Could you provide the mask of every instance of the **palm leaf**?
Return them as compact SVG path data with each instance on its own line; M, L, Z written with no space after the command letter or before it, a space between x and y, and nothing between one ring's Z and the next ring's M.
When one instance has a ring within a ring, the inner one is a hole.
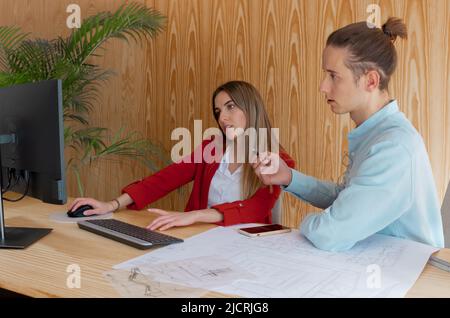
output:
M97 127L90 127L77 130L69 128L66 135L72 146L80 155L78 160L83 163L91 163L95 160L107 157L114 156L128 157L141 162L152 171L156 171L157 167L154 162L155 158L159 160L165 165L170 163L170 159L166 156L163 147L155 144L143 138L136 132L130 132L125 135L122 128L111 138L109 143L104 142L106 129Z
M66 147L73 148L75 155L67 161L67 169L73 171L77 178L79 190L83 192L79 173L81 165L90 163L95 160L118 156L130 158L143 164L153 171L157 169L156 160L165 164L170 162L162 146L147 140L135 132L124 134L122 129L110 138L107 128L89 127L89 114L100 100L102 86L114 72L110 70L102 70L99 66L87 63L89 56L100 56L104 50L101 46L109 39L116 38L127 41L131 39L137 42L153 37L162 30L165 19L160 13L141 4L132 3L123 5L114 13L102 12L84 20L80 28L74 30L68 38L58 37L52 40L40 39L28 40L28 34L22 33L18 27L0 26L0 87L49 79L62 79L63 86L64 128L64 139Z
M75 30L66 43L66 53L70 58L73 63L80 65L100 46L107 40L111 38L117 38L127 40L127 36L132 38L136 41L143 36L153 37L163 29L163 25L165 18L156 11L148 8L144 5L136 3L128 5L122 5L114 14L107 12L100 13L84 20L80 28Z
M28 35L28 33L22 33L19 27L13 26L0 26L0 47L1 47L5 49L12 49L18 44L22 42Z
M19 27L12 26L0 26L0 70L5 71L9 71L7 59L7 52L13 49L25 39L29 35L26 33L22 33Z
M15 74L4 72L0 72L0 87L5 87L17 84L25 83L28 82L28 78L27 74L19 73Z

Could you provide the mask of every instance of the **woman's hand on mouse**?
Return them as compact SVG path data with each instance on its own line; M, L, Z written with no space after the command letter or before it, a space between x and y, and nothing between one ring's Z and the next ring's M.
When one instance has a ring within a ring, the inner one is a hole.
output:
M85 205L89 205L93 207L93 209L86 210L84 213L85 216L106 214L113 211L117 209L117 202L114 201L104 202L91 198L76 198L71 204L69 208L69 211L73 211L79 208L80 206Z

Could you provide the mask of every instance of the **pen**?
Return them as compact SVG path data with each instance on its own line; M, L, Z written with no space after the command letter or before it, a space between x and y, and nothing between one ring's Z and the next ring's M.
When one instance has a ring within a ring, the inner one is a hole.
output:
M450 263L444 260L434 256L431 256L428 262L430 264L436 267L445 271L450 272Z

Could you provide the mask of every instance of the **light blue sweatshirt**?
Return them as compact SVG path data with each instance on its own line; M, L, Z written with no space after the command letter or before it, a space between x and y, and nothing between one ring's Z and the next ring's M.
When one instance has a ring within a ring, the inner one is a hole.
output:
M330 182L324 182L292 169L292 182L284 189L305 201L324 210L319 213L308 214L300 225L300 231L318 248L331 251L341 251L349 249L357 242L377 233L413 240L437 247L444 247L442 220L437 194L428 155L421 137L403 113L399 111L397 103L395 99L348 134L350 163L346 171L343 183L338 185Z

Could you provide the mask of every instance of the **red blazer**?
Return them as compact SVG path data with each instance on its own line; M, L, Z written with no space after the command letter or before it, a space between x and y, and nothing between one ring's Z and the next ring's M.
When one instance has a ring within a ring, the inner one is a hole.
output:
M203 156L196 157L201 159L201 163L194 163L195 152L199 151L203 155L203 150L212 140L205 140L200 147L195 150L190 156L190 163L182 162L174 163L156 173L141 180L133 183L125 187L121 192L129 194L134 201L128 208L138 210L144 209L147 205L159 199L172 191L189 182L194 181L192 192L186 207L185 212L207 208L209 190L212 179L220 163L216 162L209 163L204 160ZM223 221L216 224L219 225L230 225L242 223L271 223L271 211L281 191L279 186L272 186L272 193L268 186L262 186L257 190L253 196L247 199L215 205L211 207L223 214ZM280 151L280 157L286 162L289 167L293 168L295 163L291 157L286 153Z

